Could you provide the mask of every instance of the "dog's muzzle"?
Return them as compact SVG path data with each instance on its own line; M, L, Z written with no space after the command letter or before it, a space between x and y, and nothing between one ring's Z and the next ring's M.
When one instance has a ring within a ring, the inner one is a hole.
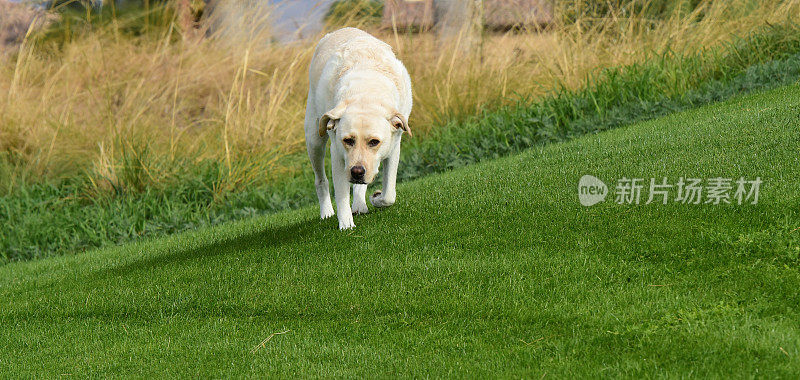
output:
M364 166L358 165L353 167L352 167L350 171L350 182L356 184L365 184L364 178L366 173Z

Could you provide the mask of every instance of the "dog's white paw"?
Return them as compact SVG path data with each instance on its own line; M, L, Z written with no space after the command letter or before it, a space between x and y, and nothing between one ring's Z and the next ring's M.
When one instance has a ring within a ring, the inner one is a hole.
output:
M369 211L368 206L363 202L359 202L357 203L353 203L352 208L351 206L352 214L356 215L357 214L367 214Z
M354 228L355 226L353 219L352 214L349 214L345 215L340 215L339 220L339 229L341 230L345 230Z
M334 210L330 202L320 207L320 215L321 219L326 219L333 216L334 214Z
M395 203L395 199L386 199L382 191L378 190L370 197L370 201L374 207L387 207L392 205Z

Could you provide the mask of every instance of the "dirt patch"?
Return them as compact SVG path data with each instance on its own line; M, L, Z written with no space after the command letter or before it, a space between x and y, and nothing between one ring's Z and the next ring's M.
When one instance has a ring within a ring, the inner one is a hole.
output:
M26 35L31 28L38 28L44 25L50 17L45 11L33 9L27 6L16 3L12 3L6 0L0 0L0 55L4 55L16 51Z

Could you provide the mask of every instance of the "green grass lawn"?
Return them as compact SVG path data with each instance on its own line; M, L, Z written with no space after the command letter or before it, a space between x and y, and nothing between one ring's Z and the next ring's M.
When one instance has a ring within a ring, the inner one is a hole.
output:
M0 270L0 363L4 375L94 375L219 377L223 376L494 377L648 376L653 377L798 377L800 369L800 86L792 86L578 139L403 184L394 207L356 218L356 230L340 233L335 219L319 221L314 207L105 250L3 266ZM613 187L619 178L730 177L764 180L757 205L617 205L612 199L587 209L578 203L577 182L585 174L595 175Z

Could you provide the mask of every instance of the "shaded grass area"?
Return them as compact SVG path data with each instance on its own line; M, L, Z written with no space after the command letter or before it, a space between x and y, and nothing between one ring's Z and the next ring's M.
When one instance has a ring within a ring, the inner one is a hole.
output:
M640 64L605 70L586 80L586 85L576 91L561 87L542 100L520 99L517 105L488 111L476 118L436 128L424 139L405 141L399 178L405 180L515 153L537 145L560 141L728 98L737 94L793 83L800 79L800 33L796 24L771 26L725 47L688 56L665 53ZM200 165L188 164L189 171L178 181L165 188L144 189L142 193L119 193L112 197L88 198L80 195L81 180L59 185L32 185L0 199L0 261L24 260L68 253L130 241L145 236L159 236L313 203L315 199L311 172L307 168L286 179L221 196L217 189L225 171L222 162L205 162ZM305 156L287 157L305 168ZM137 171L136 160L132 159L130 170Z
M794 85L566 142L530 149L524 153L400 184L396 206L356 218L356 230L340 233L334 220L319 221L314 206L90 253L5 265L0 271L0 366L17 375L237 377L241 376L456 377L748 377L793 378L800 372L800 296L796 290L800 284L800 183L796 179L800 141L800 86ZM610 200L590 208L578 205L577 180L585 174L596 175L612 187L619 178L681 177L763 178L758 205L618 205Z

